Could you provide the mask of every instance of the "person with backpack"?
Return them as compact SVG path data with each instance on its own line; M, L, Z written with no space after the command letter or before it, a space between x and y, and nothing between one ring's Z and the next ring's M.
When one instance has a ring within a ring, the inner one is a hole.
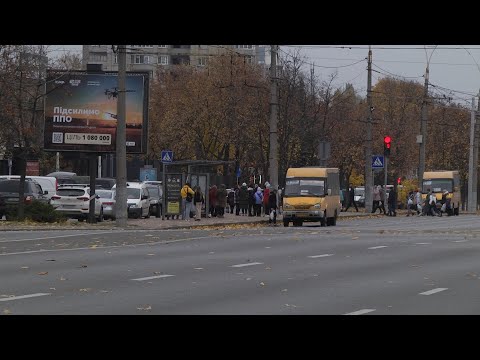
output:
M263 201L263 195L262 190L260 186L258 186L254 196L255 196L255 215L259 217L261 216L261 212Z
M202 209L202 205L203 205L205 201L204 196L201 190L200 186L196 186L194 192L195 192L194 199L194 205L196 209L195 214L195 221L200 221L201 219Z
M415 196L413 191L410 191L407 196L407 217L411 215L412 216L414 215L413 211L416 211Z
M195 194L193 190L190 187L190 185L187 181L180 191L182 200L182 218L187 221L190 219L190 214L193 210L193 198Z

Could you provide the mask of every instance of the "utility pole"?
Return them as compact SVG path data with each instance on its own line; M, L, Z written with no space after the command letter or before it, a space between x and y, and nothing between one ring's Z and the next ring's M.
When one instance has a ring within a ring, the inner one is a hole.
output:
M476 209L476 197L475 184L474 180L475 176L474 177L476 167L474 162L475 144L475 140L476 136L475 132L476 128L475 99L476 98L472 97L471 121L470 136L469 167L468 190L468 211L473 213Z
M278 116L277 83L277 62L276 64L277 57L278 45L271 45L271 66L270 70L271 82L271 91L270 114L270 140L269 167L270 184L274 189L278 190L278 149L277 128Z
M126 177L126 101L126 45L118 45L118 62L119 66L118 79L117 121L116 144L116 226L119 227L125 228L127 224L127 200Z
M372 160L372 114L373 110L372 99L372 52L371 47L369 44L368 61L368 72L367 95L368 113L366 137L365 156L365 210L368 214L372 211L373 199L372 195L373 187Z
M427 65L425 75L424 91L424 95L422 104L421 117L421 134L420 143L419 166L419 172L418 176L419 180L419 188L422 189L423 185L423 174L425 170L425 145L426 141L427 119L427 109L429 78L429 64L427 61Z

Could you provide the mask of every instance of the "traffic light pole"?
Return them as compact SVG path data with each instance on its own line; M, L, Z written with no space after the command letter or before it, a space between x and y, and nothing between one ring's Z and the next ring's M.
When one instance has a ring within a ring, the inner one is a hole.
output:
M388 175L388 156L387 154L384 158L384 195L384 200L383 198L384 204L386 204L387 194L387 190L386 192L387 187Z
M372 53L371 48L369 45L368 60L368 66L367 95L368 111L366 129L365 154L365 210L368 214L372 212L373 202L373 185L372 162L372 113L373 109L372 100Z

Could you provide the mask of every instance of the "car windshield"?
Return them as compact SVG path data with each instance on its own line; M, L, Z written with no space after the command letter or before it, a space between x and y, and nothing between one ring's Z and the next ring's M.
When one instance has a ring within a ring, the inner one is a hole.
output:
M19 192L19 188L20 180L0 180L0 192L6 192L17 193ZM29 191L28 184L26 181L24 187L24 192L28 192Z
M289 179L286 181L285 192L285 196L321 196L325 195L325 180L309 179L296 179Z
M365 193L365 189L363 188L355 188L354 190L354 194L359 196L363 196Z
M422 192L426 194L429 190L435 192L442 192L446 190L450 192L453 192L453 180L451 179L427 179L423 181L423 185Z
M111 199L113 198L113 191L105 190L96 189L95 193L102 198Z
M150 197L155 198L159 198L159 188L157 187L147 187L148 191L150 195Z
M85 190L81 189L63 189L59 188L57 191L57 195L62 196L69 196L76 197L80 196L85 195Z
M139 199L140 197L140 189L136 188L127 188L127 199Z

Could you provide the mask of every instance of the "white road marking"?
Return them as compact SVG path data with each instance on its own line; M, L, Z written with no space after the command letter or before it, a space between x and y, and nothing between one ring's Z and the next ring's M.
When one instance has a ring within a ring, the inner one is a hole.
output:
M375 309L363 309L361 310L360 310L349 313L343 314L346 315L361 315L375 311L377 310Z
M264 263L256 262L251 262L253 263L249 263L241 264L233 265L230 267L243 267L257 265L263 264Z
M452 242L459 243L463 242L467 242L470 240L465 239L464 240L460 240L454 241Z
M335 255L333 254L324 254L320 255L308 256L310 258L316 258L327 257Z
M418 294L421 295L429 295L433 294L446 290L448 290L448 288L438 288L434 289L420 293Z
M385 248L388 246L377 246L373 247L369 247L368 249L376 249Z
M3 298L0 298L0 301L10 301L22 299L27 298L39 297L42 296L51 295L51 293L37 293L33 294L19 296Z
M433 243L425 242L421 242L419 243L415 243L415 245L429 245Z
M104 234L117 233L115 232L110 231L107 231L103 232L97 232L89 233L75 234L61 235L44 237L27 239L22 239L4 240L0 240L0 243L11 242L20 242L27 241L42 240L69 237L82 236L97 235Z
M154 279L170 277L174 276L176 275L163 274L165 275L160 275L148 277L132 279L130 280L137 281L144 281Z

